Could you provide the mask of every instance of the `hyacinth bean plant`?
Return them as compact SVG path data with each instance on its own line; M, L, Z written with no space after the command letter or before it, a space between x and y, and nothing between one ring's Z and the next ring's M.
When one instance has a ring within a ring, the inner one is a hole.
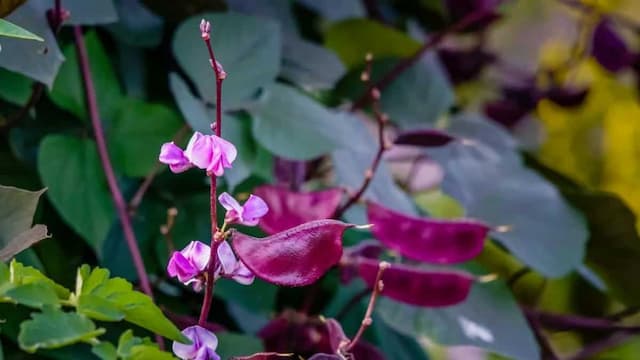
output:
M133 0L0 0L0 359L204 360L521 359L572 359L637 358L640 255L637 138L639 132L640 8L631 0L434 0L409 2L384 0L186 0L182 2Z

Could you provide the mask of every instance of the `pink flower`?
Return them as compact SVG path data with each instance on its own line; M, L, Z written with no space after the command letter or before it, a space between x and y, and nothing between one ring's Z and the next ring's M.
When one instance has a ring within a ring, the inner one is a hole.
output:
M220 356L215 351L218 344L218 340L215 334L204 328L196 325L183 329L182 334L191 340L191 344L188 345L177 342L173 342L172 350L176 356L183 360L220 360Z
M202 274L206 269L208 265L210 257L210 247L198 241L191 241L184 249L179 252L174 252L171 257L168 264L167 269L168 274L172 277L177 277L179 281L187 285L191 283L195 291L201 291L203 283L203 278Z
M174 173L178 173L186 170L192 166L195 166L217 176L223 175L225 168L231 168L231 164L235 159L237 155L237 150L233 144L215 135L204 135L199 132L195 132L189 142L186 149L183 151L173 143L166 143L162 146L159 160L163 163L168 164Z
M243 285L250 285L254 280L254 275L246 266L243 262L237 259L228 242L225 241L219 244L217 251L218 261L218 266L215 273L216 278L224 277L226 278L230 278Z
M244 205L240 205L232 196L225 192L218 197L221 204L227 211L225 219L228 223L238 223L249 226L256 226L260 220L269 210L267 205L262 198L251 194Z

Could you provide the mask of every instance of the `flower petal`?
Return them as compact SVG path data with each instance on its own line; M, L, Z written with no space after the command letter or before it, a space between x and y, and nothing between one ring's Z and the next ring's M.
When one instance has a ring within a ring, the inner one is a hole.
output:
M235 146L230 142L220 137L216 136L214 139L221 151L223 162L225 167L230 167L232 162L236 159L237 155L237 150Z
M177 173L183 172L192 166L182 150L172 142L161 145L161 151L159 157L159 162L169 165L172 172Z
M210 136L205 136L200 133L196 132L192 138L185 152L185 154L189 159L192 164L201 169L207 169L211 166L213 159L214 146Z
M222 273L230 275L234 271L236 267L237 261L236 257L231 247L227 241L224 241L218 245L217 252L218 259L222 267Z
M257 225L260 220L269 210L267 205L261 197L253 195L250 195L248 199L242 207L243 209L241 219L241 223L248 226L253 226Z
M226 192L224 192L219 195L218 199L221 205L228 211L235 210L237 214L241 214L242 212L242 206L238 203L236 199Z
M192 265L200 271L203 271L207 266L209 262L210 258L210 252L211 250L209 246L199 241L191 241L181 252L191 263Z
M200 271L196 268L193 265L182 253L178 252L174 252L171 257L168 263L167 270L168 274L172 277L178 277L179 281L183 282L183 283L188 281L194 277L197 276Z
M172 348L175 355L184 360L218 360L221 358L215 353L218 343L217 336L208 330L197 325L194 325L183 330L181 333L191 340L192 344L188 345L174 342Z
M253 283L255 276L246 266L242 261L238 261L236 267L236 268L232 274L232 279L239 283L243 285L249 285Z

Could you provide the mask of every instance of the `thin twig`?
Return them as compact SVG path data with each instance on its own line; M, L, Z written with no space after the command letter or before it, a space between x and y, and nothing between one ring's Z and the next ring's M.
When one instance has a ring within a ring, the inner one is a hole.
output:
M85 45L81 27L75 25L73 29L75 43L84 87L86 100L93 129L100 159L107 181L110 192L120 220L125 239L132 257L140 283L142 289L148 296L153 297L151 286L145 268L144 264L127 211L127 205L119 188L115 174L108 153L105 137L100 118L87 50Z
M616 332L609 336L599 341L594 342L586 346L568 359L569 360L579 360L592 359L596 355L601 352L607 349L611 348L620 344L632 337L638 334L637 332L622 331L620 332Z
M383 153L391 147L391 144L386 141L384 133L385 126L389 121L387 115L382 112L379 102L380 96L380 92L378 88L369 86L371 93L371 97L373 100L372 107L378 127L378 149L371 165L365 172L364 180L359 189L349 197L345 204L336 210L334 218L338 218L361 198L370 184L381 162ZM366 60L366 67L361 76L361 80L368 85L371 83L372 55L367 53Z
M173 207L167 209L167 219L165 224L160 227L160 233L164 236L166 243L168 252L170 256L175 250L175 246L173 241L172 232L173 227L175 223L175 219L178 214L177 208Z
M376 277L372 294L366 310L365 315L357 332L353 339L348 343L344 349L344 353L349 353L354 347L361 338L365 331L372 323L372 315L378 295L382 292L384 285L382 280L382 276L384 272L390 265L387 261L380 261L378 268L378 272Z
M551 345L548 340L544 334L538 317L534 314L526 313L528 321L535 336L543 351L542 360L558 360L559 358L555 353Z
M558 330L574 330L578 329L583 330L611 332L614 331L629 331L640 332L640 326L631 326L620 324L607 318L599 318L574 315L557 314L545 312L530 308L523 307L523 310L527 316L535 318L546 327Z
M157 175L164 167L160 162L157 162L153 168L145 177L142 183L134 195L129 202L128 208L130 215L134 215L141 203L145 195L153 181ZM174 136L172 140L174 142L180 142L189 129L188 125L183 125Z
M351 112L363 108L372 101L372 90L375 88L382 91L390 84L401 74L419 60L425 52L435 47L448 35L464 30L473 25L478 21L494 10L492 9L487 9L480 11L471 13L449 27L440 32L433 35L424 43L422 47L409 57L401 61L378 81L368 87L361 97L354 102L351 107Z
M217 199L216 178L215 174L210 174L211 185L210 188L210 204L211 226L211 249L205 286L205 293L198 322L198 324L205 324L208 318L213 297L215 278L215 270L217 266L217 250L220 243L223 239L217 236L218 230L216 210ZM222 104L222 82L226 76L219 67L211 44L209 33L209 23L204 21L201 25L202 37L208 50L210 63L214 71L216 84L216 114L214 130L216 136L221 136ZM206 24L206 31L202 28Z

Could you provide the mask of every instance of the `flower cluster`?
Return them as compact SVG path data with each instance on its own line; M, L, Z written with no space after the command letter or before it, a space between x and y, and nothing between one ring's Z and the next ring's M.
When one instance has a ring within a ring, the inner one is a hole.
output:
M176 342L173 343L172 349L175 355L184 360L221 360L220 356L215 351L218 344L218 340L215 334L204 328L197 325L186 328L181 333L186 337L191 340L191 344L188 345Z

